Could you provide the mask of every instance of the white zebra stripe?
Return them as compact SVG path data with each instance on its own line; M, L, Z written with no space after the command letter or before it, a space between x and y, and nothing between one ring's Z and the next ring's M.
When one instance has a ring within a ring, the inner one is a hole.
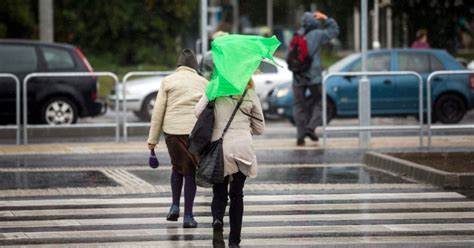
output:
M474 223L461 224L422 224L368 225L332 225L310 226L273 226L251 227L245 227L241 230L243 235L280 235L291 234L296 235L343 234L369 232L374 234L408 232L423 232L446 231L474 231ZM39 240L43 239L62 238L95 238L118 237L168 236L197 235L212 235L212 229L210 228L198 228L188 229L182 228L152 229L108 230L80 231L65 231L43 232L26 232L4 233L0 240L29 239L35 239ZM229 232L228 228L224 227L224 232Z
M388 237L384 236L352 237L331 237L309 238L276 238L264 239L260 238L252 239L243 239L241 245L245 247L252 246L258 247L263 244L266 246L284 246L286 247L297 246L316 247L314 246L326 247L330 245L345 244L349 245L368 244L419 244L446 244L446 248L457 244L474 244L474 236L470 235L440 235L438 236L398 236ZM115 242L99 243L67 243L67 248L102 247L158 247L162 248L191 247L209 247L213 244L211 240L180 240L176 241L153 241L131 242L123 242L119 243ZM48 244L46 245L23 245L20 247L43 247L48 248L65 247L66 244Z
M286 222L290 221L295 222L320 221L344 221L367 220L412 220L435 219L441 220L446 219L459 219L474 218L474 212L425 212L423 213L368 213L346 214L320 214L278 215L252 215L244 216L244 222L275 222L277 221ZM50 220L6 221L0 221L0 227L5 228L41 227L55 227L78 226L87 226L96 225L100 226L109 225L129 225L152 224L165 224L170 223L164 218L150 218L117 218L95 219L72 219ZM201 223L212 223L212 217L206 216L195 216L196 220Z
M462 199L466 196L453 192L424 192L420 193L364 193L342 194L311 194L289 195L249 195L245 196L245 202L291 201L317 201L340 200L381 200L420 199L434 199L438 198L457 199ZM170 197L151 197L149 198L125 198L103 199L92 199L88 198L74 199L61 199L39 200L8 200L0 201L0 207L40 206L48 206L81 205L104 204L123 204L170 203ZM211 202L212 197L202 196L197 196L194 202L201 203Z
M274 212L283 211L314 211L337 210L390 210L395 209L418 210L456 209L469 208L474 208L474 200L467 202L438 202L435 204L428 204L425 202L388 203L359 203L337 204L305 204L265 205L245 205L245 213L260 212L270 209ZM130 207L128 208L97 208L75 209L32 210L20 210L0 211L0 216L5 217L23 217L46 216L58 216L67 215L71 216L92 215L105 215L140 214L164 214L168 212L169 207ZM194 206L193 213L210 213L210 207L208 206Z

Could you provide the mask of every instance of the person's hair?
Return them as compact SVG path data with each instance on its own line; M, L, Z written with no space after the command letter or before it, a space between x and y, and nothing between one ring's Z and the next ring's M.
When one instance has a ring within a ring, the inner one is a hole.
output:
M428 34L426 29L419 29L416 33L416 40L419 40Z
M252 78L250 78L250 80L248 82L247 88L251 89L255 89L255 84Z
M212 37L212 40L214 40L220 37L225 36L229 34L230 33L222 31L218 30L220 31L215 32Z
M186 66L196 70L197 72L198 70L198 64L196 56L193 50L189 48L184 48L186 49L183 49L178 59L177 66L177 67L182 66Z

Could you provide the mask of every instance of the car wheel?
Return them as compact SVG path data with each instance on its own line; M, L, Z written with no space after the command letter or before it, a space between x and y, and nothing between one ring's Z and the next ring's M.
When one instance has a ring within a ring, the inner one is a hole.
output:
M55 97L48 100L42 105L41 118L41 123L45 124L54 125L64 125L73 124L77 122L78 114L78 108L74 102L64 97Z
M438 98L435 104L434 109L435 115L438 120L443 123L447 124L451 124L460 122L463 118L466 113L466 108L465 104L463 100L460 96L453 94L445 94Z
M144 99L140 112L140 116L139 117L144 121L150 121L153 109L156 99L156 98L157 92L150 94Z

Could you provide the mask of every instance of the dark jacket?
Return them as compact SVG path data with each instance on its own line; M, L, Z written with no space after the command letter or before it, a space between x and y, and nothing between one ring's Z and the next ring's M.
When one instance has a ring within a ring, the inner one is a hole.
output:
M335 38L339 33L339 28L337 23L334 19L330 18L327 19L324 24L320 21L315 19L311 12L305 12L301 20L301 28L298 32L304 33L305 31L310 30L306 35L308 46L308 53L313 57L312 63L310 69L306 72L302 74L302 77L296 76L292 82L296 85L310 85L319 84L322 82L321 67L321 58L320 60L321 47L329 43L331 39Z

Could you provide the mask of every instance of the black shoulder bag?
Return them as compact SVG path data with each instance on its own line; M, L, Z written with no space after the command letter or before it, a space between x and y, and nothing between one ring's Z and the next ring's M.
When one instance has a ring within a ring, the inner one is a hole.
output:
M237 111L239 110L243 100L247 91L246 89L234 110L231 116L224 129L221 137L217 140L210 143L204 150L196 172L196 184L201 187L209 188L216 184L224 182L224 166L223 143L223 138L225 134L230 126L233 119Z
M192 130L188 139L188 150L193 154L198 156L202 156L204 151L206 147L210 144L212 136L214 123L214 101L210 101L205 108L201 113L198 118Z

